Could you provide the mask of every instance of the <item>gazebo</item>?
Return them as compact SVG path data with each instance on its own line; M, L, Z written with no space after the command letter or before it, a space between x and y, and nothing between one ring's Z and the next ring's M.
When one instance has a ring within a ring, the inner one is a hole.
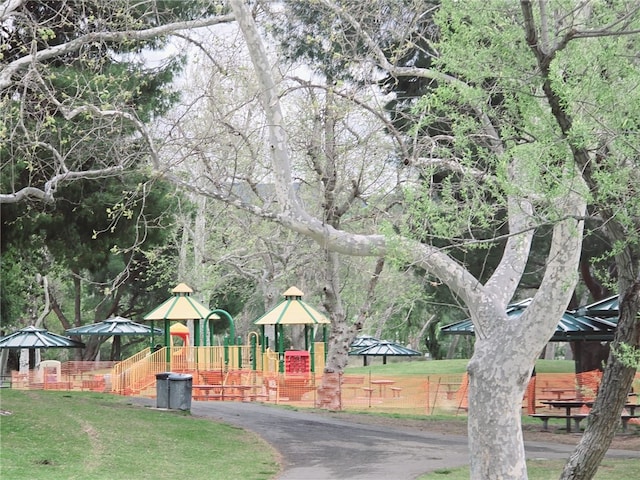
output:
M66 330L65 333L69 335L74 335L81 336L86 335L112 337L112 341L111 360L120 360L121 354L121 336L146 336L151 337L162 334L161 330L134 322L130 319L119 316L114 316L103 321Z
M8 350L17 350L26 349L33 350L38 349L61 348L85 348L85 344L70 338L50 332L48 330L32 326L27 326L8 335L0 338L0 374L4 374L5 369L8 356L7 354Z
M371 336L365 335L356 337L351 343L350 346L350 353L362 348L367 347L378 344L381 340Z
M70 348L85 348L84 343L48 331L44 329L33 326L27 326L4 337L0 338L0 349L27 349Z
M278 353L280 374L285 372L284 332L284 325L304 325L305 349L310 351L310 371L315 372L314 357L314 344L313 339L316 327L322 324L323 328L323 340L326 345L327 327L330 323L326 316L302 300L304 293L294 286L282 293L285 299L253 323L261 327L262 344L263 354L266 347L265 325L273 325L275 329L275 342Z
M600 341L612 341L618 321L617 297L613 297L585 306L573 311L566 311L561 317L552 336L548 341L559 342L567 342L583 340ZM474 335L474 327L470 318L444 326L440 330L443 334L464 335ZM518 318L529 305L532 299L526 299L520 302L512 304L507 307L507 314L509 318Z
M421 352L417 351L396 343L387 341L378 341L378 342L354 350L348 353L351 355L363 356L363 365L367 366L367 357L372 356L379 356L383 357L383 364L386 365L387 361L387 357L401 357L422 356Z
M551 342L571 342L577 373L595 368L599 368L602 361L606 360L607 350L597 356L589 355L589 343L612 342L618 322L618 296L612 296L574 310L565 311L559 320L555 330L549 340ZM464 335L474 335L474 327L470 318L444 326L440 330L443 334ZM518 318L531 303L531 299L526 299L520 302L509 305L506 311L509 318Z

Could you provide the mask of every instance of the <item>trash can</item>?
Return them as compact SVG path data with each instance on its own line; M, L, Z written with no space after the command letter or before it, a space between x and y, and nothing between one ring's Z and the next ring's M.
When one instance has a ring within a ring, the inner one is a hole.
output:
M161 373L156 373L156 408L169 408L169 383L168 379L171 374L170 372L165 372Z
M192 375L171 373L168 378L169 382L169 409L190 410L191 406L192 390Z

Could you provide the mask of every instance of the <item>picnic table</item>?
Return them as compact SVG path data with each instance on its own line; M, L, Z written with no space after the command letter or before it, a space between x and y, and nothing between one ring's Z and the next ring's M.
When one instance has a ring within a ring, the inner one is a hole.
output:
M196 400L239 400L246 401L253 400L263 395L251 393L251 389L260 388L255 385L233 384L197 384L192 386L194 390L193 397Z
M540 402L551 407L565 410L564 414L543 413L537 414L531 414L530 417L539 418L543 421L543 429L548 430L548 420L552 418L562 418L566 419L566 432L571 433L572 429L571 424L573 419L576 425L576 428L579 432L579 425L581 421L589 415L585 413L573 413L573 409L580 409L585 406L591 408L594 402L591 400L570 399L572 400L553 400ZM630 418L637 418L640 416L635 414L635 410L638 405L633 403L626 403L624 407L630 414L622 414L621 419L623 427L626 431L626 424Z
M553 387L555 388L543 388L542 391L544 393L548 393L556 396L556 400L562 400L567 395L571 395L571 398L567 398L566 400L570 400L574 398L576 394L576 390L575 387L571 387L559 388Z
M370 384L374 385L378 385L379 392L379 396L383 397L386 392L386 387L395 384L395 380L383 379L378 379L376 380L372 380L371 379Z

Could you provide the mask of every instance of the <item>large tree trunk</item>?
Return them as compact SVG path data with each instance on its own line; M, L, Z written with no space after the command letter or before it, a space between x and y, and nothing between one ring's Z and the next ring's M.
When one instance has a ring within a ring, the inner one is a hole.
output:
M512 351L502 348L493 341L477 340L474 354L468 366L469 380L469 415L468 424L469 446L471 453L470 462L471 478L476 479L504 478L527 479L527 474L523 437L521 426L522 400L532 369L531 359L522 359Z

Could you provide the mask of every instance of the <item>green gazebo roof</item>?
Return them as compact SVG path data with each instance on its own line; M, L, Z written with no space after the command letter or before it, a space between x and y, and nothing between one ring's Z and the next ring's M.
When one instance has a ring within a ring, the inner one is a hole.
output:
M618 297L614 296L571 311L566 311L559 320L554 333L549 341L562 342L583 340L602 341L612 341L618 321ZM441 327L440 331L445 334L474 335L474 327L470 318ZM527 299L521 302L507 306L507 315L511 318L518 318L530 303L532 299Z

